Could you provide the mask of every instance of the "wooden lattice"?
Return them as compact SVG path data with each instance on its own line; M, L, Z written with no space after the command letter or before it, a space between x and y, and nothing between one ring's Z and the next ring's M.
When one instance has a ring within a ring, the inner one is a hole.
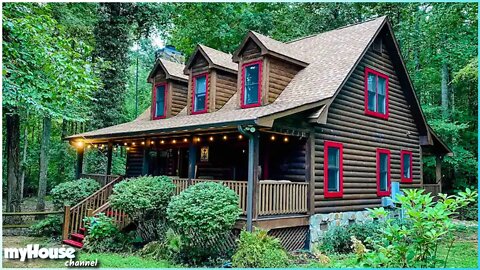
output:
M289 251L293 251L306 248L309 230L309 226L297 226L299 227L294 227L275 229L269 230L268 234L275 237L279 239L282 245L285 249Z

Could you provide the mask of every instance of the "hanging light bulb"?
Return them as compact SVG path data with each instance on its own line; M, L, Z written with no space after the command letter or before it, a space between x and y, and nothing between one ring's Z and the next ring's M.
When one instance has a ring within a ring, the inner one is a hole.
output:
M237 136L239 137L237 138L242 139L243 137L243 135L241 134Z
M92 147L90 144L86 147L89 149Z
M153 144L155 143L152 139L150 143L151 145L155 145Z
M196 138L197 142L200 142L202 140L200 139L202 138L198 137Z
M84 146L84 142L82 141L78 141L76 144L76 145L78 148L82 148Z
M123 144L126 146L129 144L126 142Z
M211 135L209 138L210 141L213 141L214 139L213 135L212 137Z
M287 138L286 136L284 139L284 142L288 142L289 140L288 136Z
M163 140L162 139L160 143L163 144L166 142Z
M272 135L271 138L272 142L273 141L276 139L274 135Z
M143 141L140 143L143 145L145 145L145 142Z
M227 136L225 134L223 137L223 140L227 140Z
M188 139L186 138L185 137L183 141L185 142L188 142Z
M126 150L129 151L130 149L130 147L126 147Z
M132 146L135 146L135 142L132 142Z

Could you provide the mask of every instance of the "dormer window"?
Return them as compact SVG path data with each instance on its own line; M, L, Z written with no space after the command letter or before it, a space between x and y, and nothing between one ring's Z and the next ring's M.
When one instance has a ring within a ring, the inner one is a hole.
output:
M207 111L207 107L208 95L207 88L208 82L207 73L202 73L204 74L200 74L193 77L193 94L192 96L193 100L192 105L193 105L192 112L193 114L198 113L203 113Z
M388 85L388 76L372 69L365 67L365 114L380 118L387 119L389 114Z
M253 62L247 63L242 66L242 78L241 101L241 107L246 108L255 107L261 105L261 87L262 65L262 61L257 61Z
M165 118L166 116L166 110L167 83L160 83L154 85L153 98L152 110L153 114L153 119L158 119Z

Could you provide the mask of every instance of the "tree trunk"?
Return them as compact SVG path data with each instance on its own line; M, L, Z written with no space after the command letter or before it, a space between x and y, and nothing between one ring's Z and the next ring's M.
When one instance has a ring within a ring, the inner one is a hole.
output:
M20 187L19 181L20 179L20 159L19 161L20 153L20 116L12 111L15 111L7 109L6 118L6 132L7 164L7 197L6 212L21 212Z
M27 151L28 145L28 125L26 125L24 131L24 138L23 153L21 166L20 185L20 199L21 201L24 197L24 186L26 170Z
M40 167L38 193L37 203L36 210L39 211L45 211L45 200L47 184L48 159L48 154L50 146L51 122L51 118L46 116L43 120L43 128L41 144L40 151Z
M448 70L448 66L445 60L442 64L441 73L441 99L442 115L444 119L448 118L449 100L448 81L449 77Z

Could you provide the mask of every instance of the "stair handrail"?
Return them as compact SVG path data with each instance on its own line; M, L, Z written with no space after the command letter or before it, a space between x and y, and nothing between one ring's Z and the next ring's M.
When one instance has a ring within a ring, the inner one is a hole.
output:
M87 215L88 210L95 210L104 205L108 201L108 197L113 193L113 187L116 183L120 182L124 177L120 176L115 179L95 192L72 207L65 206L65 213L63 235L64 240L68 239L69 235L73 232L79 230L83 224L83 220Z

